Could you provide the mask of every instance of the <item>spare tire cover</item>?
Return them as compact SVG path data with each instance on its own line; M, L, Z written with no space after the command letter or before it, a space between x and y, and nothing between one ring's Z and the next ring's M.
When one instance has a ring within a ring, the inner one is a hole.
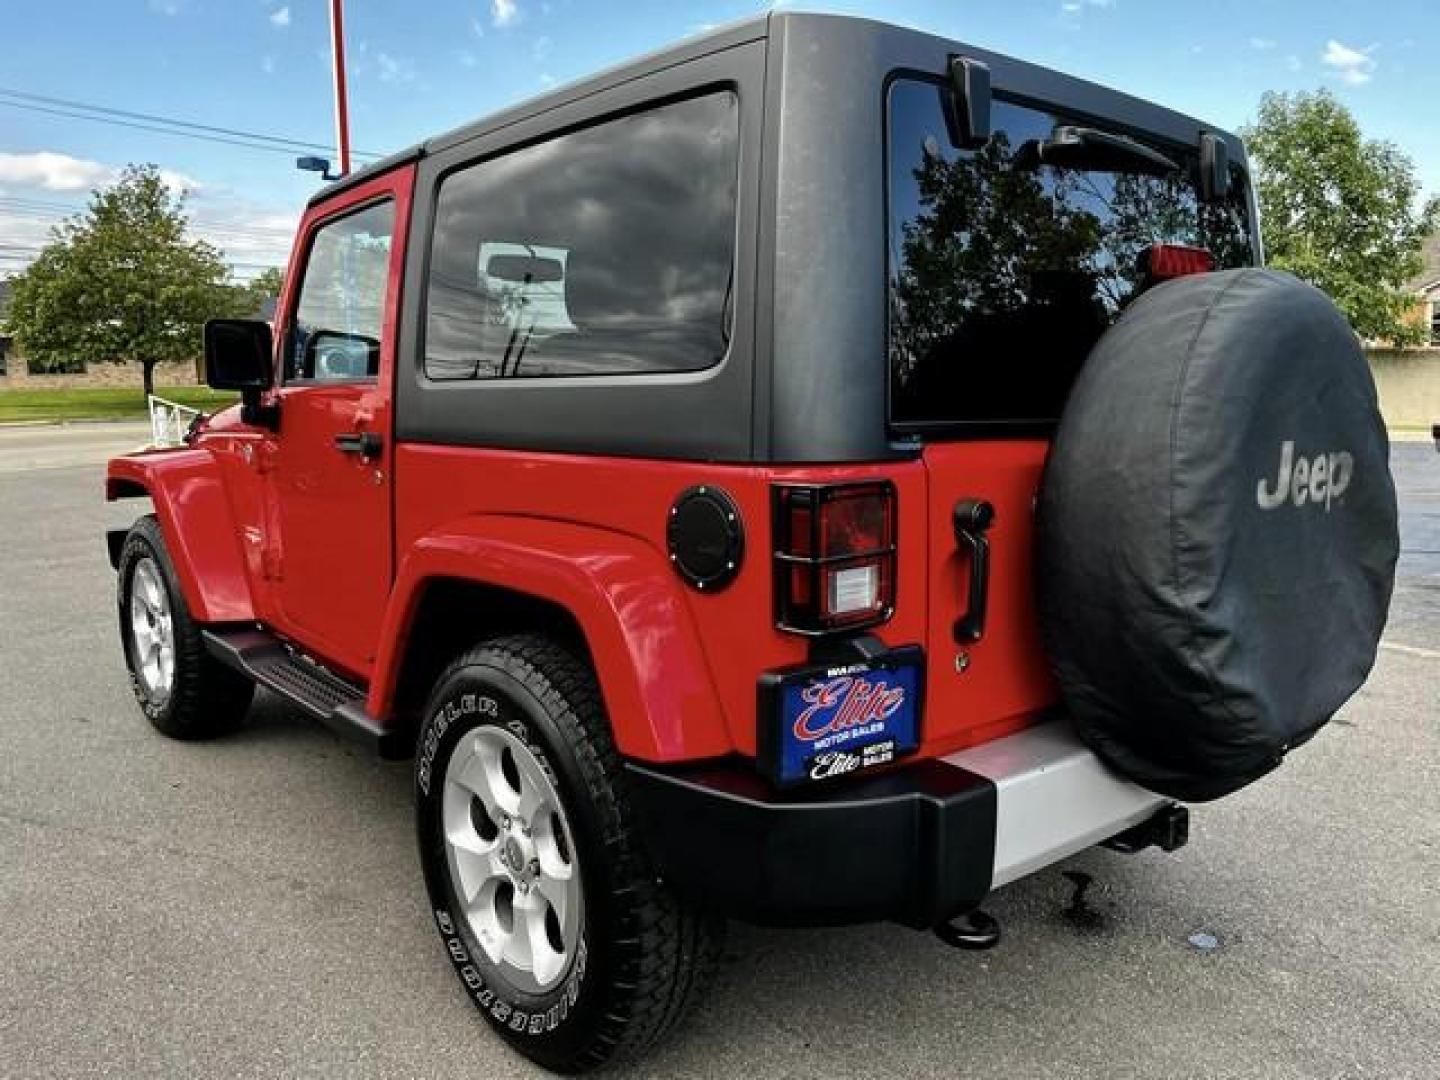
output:
M1097 345L1081 371L1056 433L1038 501L1037 591L1043 636L1068 709L1087 744L1113 768L1157 792L1193 802L1225 795L1263 775L1327 721L1368 676L1386 619L1398 550L1397 513L1387 439L1367 361L1347 321L1321 292L1280 271L1245 269L1182 278L1156 287L1135 301Z

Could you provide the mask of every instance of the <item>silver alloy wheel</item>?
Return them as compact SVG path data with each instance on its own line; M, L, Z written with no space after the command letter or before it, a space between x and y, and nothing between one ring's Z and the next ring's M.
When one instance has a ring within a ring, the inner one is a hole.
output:
M137 561L131 574L129 606L132 660L135 672L151 702L158 705L168 700L173 686L175 659L175 642L172 616L168 595L157 566L152 558L144 557Z
M488 958L518 990L537 994L553 988L568 974L577 950L583 918L583 894L571 831L556 789L534 753L518 737L499 727L481 726L463 734L447 764L441 810L449 874L465 920Z

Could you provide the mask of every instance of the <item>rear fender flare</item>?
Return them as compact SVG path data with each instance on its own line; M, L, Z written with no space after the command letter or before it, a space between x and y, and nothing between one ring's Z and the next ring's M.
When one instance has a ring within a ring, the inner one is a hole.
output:
M209 452L194 448L120 456L107 463L105 489L107 501L146 495L151 499L187 604L195 620L204 623L245 622L254 619L254 608L235 523L217 462Z
M721 756L734 750L687 600L663 556L636 537L568 522L488 514L455 522L412 543L401 562L385 617L367 709L375 717L391 717L411 628L426 588L438 579L457 579L523 593L566 609L578 624L592 657L618 750L629 757L658 762Z

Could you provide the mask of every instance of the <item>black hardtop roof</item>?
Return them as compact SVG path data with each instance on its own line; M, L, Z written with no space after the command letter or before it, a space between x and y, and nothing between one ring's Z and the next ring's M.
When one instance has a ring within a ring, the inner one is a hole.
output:
M530 117L654 72L732 47L766 37L771 15L762 15L729 24L648 53L533 97L426 140L355 171L317 192L309 201L312 206L347 188L355 186L396 166L436 151L497 130Z
M856 16L778 11L724 25L551 90L426 140L370 164L319 190L308 202L312 206L402 164L498 130L558 107L653 73L772 35L781 25L801 22L844 23L878 34L906 33L944 44L950 50L1013 69L1022 68L1045 76L1054 88L1054 100L1062 101L1073 98L1093 101L1097 93L1140 112L1159 111L1190 125L1228 136L1223 130L1109 87L923 31Z

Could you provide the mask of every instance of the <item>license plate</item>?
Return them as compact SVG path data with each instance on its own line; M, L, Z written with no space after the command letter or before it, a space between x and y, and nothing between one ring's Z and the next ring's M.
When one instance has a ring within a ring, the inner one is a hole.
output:
M920 709L923 692L923 655L918 647L907 647L867 661L824 666L810 665L766 674L760 684L757 745L760 767L776 785L786 786L847 776L890 763L918 748L920 740Z

